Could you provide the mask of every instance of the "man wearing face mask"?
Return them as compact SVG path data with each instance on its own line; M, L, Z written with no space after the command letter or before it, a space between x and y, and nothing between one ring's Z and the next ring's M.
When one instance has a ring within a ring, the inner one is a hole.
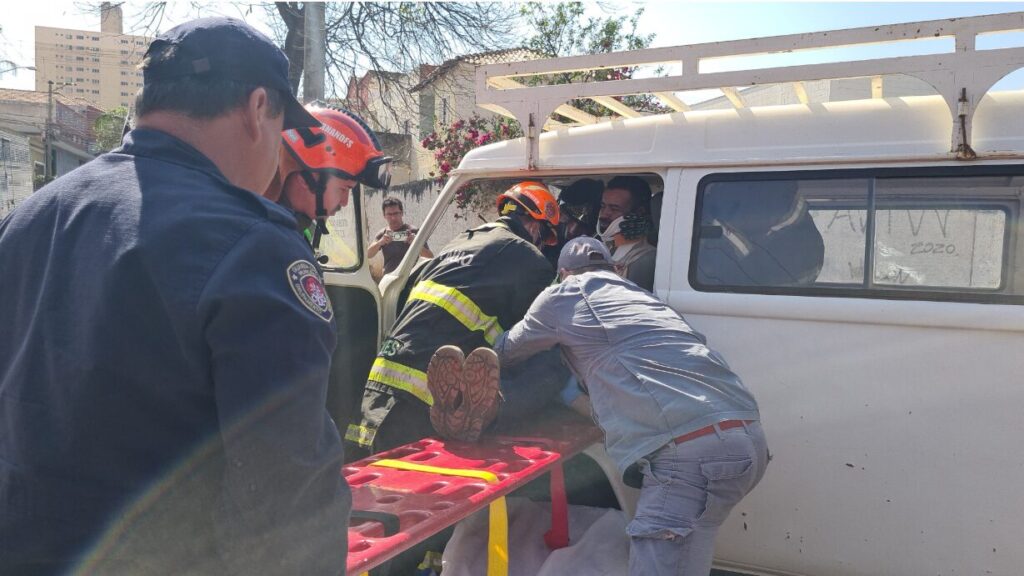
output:
M602 196L601 208L599 218L598 234L611 252L616 271L622 276L649 291L653 291L656 248L647 242L647 236L650 226L650 211L651 189L645 180L634 176L616 176L609 182Z
M537 247L557 241L555 229L559 222L559 211L553 195L540 182L524 181L513 186L497 198L498 220L467 231L454 239L439 254L414 273L408 299L385 340L372 367L362 401L360 422L349 426L345 435L350 460L431 436L457 430L461 439L474 440L484 424L464 426L466 413L493 415L497 411L498 361L491 347L498 336L521 318L538 293L553 280L553 270ZM553 397L567 377L556 352L530 364L528 372L509 376L528 384L530 391L518 396L511 411L546 396ZM439 407L434 393L444 398ZM521 391L528 386L514 386Z

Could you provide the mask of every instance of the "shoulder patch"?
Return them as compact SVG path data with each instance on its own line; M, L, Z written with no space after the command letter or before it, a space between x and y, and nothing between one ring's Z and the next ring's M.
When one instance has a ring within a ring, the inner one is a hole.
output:
M319 270L311 263L305 260L297 260L288 266L287 275L289 283L298 300L309 310L322 319L329 322L333 317L333 309L325 288L321 280Z

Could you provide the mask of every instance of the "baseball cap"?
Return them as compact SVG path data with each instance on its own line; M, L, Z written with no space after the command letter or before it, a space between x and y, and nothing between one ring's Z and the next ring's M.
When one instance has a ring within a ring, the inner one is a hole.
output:
M157 82L190 76L222 78L278 90L284 100L285 108L284 129L320 126L319 122L309 114L292 93L288 78L288 58L270 39L241 20L224 17L210 17L190 21L175 27L155 39L148 48L143 68L144 86ZM171 57L150 62L149 57L173 48Z
M557 264L557 268L571 271L588 266L599 266L612 267L611 256L607 248L600 240L590 237L578 237L567 242L560 253Z

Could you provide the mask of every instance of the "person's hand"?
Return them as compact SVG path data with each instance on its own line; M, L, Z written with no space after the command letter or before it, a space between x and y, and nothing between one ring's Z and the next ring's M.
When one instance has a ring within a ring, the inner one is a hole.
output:
M410 231L408 234L406 241L409 245L410 244L414 241L416 237L415 233Z
M380 239L377 243L379 247L385 246L391 243L393 240L390 234L385 233Z
M592 405L589 398L586 394L581 394L574 399L570 404L571 408L578 413L589 418L593 418L593 412Z

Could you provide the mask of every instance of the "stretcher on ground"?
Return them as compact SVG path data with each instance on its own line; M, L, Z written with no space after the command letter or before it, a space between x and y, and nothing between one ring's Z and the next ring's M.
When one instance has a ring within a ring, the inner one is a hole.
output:
M508 552L505 496L545 473L551 474L552 526L544 538L551 549L568 546L567 504L562 463L602 441L603 433L586 420L572 413L559 411L505 433L484 436L479 442L471 443L426 438L344 466L343 473L352 490L353 508L348 534L347 575L357 576L379 567L409 548L480 510L489 506L489 525L488 576L502 576L507 573Z

